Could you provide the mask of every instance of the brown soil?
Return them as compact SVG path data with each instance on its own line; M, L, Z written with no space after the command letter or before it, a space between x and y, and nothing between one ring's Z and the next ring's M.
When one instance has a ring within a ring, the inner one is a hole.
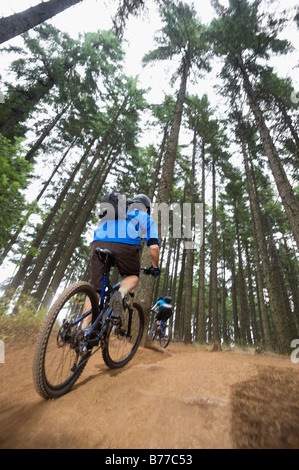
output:
M0 365L0 449L65 449L69 448L124 449L214 449L261 448L299 448L299 364L293 364L288 357L265 356L229 351L213 352L195 345L190 346L171 342L167 350L140 348L132 361L123 369L115 371L108 369L103 362L100 351L92 357L79 380L70 393L56 400L45 401L37 395L32 382L32 361L34 349L32 345L6 345L5 363Z

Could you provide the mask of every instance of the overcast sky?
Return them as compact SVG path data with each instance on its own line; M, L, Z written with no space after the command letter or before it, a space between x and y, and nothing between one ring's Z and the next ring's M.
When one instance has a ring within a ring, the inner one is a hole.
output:
M148 97L150 101L157 102L162 101L164 92L169 92L171 89L168 83L170 76L167 72L167 68L175 68L176 64L164 63L158 67L148 66L143 70L141 60L144 54L155 47L154 34L160 28L161 24L155 3L151 0L147 0L146 4L148 11L148 16L145 14L138 18L129 18L125 34L126 66L126 74L134 76L139 75L142 88L150 86L152 90ZM59 29L67 32L75 38L81 32L89 32L101 29L110 29L112 25L112 18L118 4L118 0L83 0L81 4L76 5L57 15L49 21ZM291 76L295 86L299 88L299 69L294 69L294 65L298 62L298 50L288 59L284 56L273 59L273 64L279 67L281 76ZM40 0L1 0L0 9L0 17L9 15L40 3ZM202 23L208 24L212 19L214 11L210 4L210 0L198 0L193 3L199 5L198 16ZM269 11L278 11L282 9L294 7L299 4L297 0L275 0L269 7ZM212 81L203 80L198 82L198 93L200 96L204 92L212 93ZM299 45L299 34L294 22L292 29L284 33L295 45ZM229 0L221 0L222 5L227 5ZM9 43L19 42L20 38L16 38ZM187 4L192 4L192 0L185 0ZM161 66L165 76L161 77ZM4 65L5 60L1 60Z

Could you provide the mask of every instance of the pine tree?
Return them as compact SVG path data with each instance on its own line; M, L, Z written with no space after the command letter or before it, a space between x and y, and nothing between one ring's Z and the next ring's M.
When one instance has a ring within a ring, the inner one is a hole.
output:
M229 8L222 10L220 18L211 21L210 33L214 51L216 55L224 57L225 63L223 70L223 76L230 77L239 77L234 80L246 93L251 111L255 119L257 129L274 178L297 245L299 248L299 202L286 173L266 122L266 118L260 105L258 93L254 90L254 82L264 69L258 63L258 59L269 59L271 53L285 53L289 51L289 45L287 41L278 40L277 35L281 24L271 24L271 29L262 28L262 17L259 13L260 0L256 0L250 5L247 0L231 0Z

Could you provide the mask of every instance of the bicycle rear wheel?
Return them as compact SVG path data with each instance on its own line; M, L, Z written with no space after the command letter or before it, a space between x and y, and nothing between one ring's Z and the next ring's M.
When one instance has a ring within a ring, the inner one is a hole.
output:
M84 334L81 328L81 323L72 324L82 316L85 300L89 300L91 307L90 311L97 311L98 305L98 301L96 291L91 285L86 282L77 282L65 289L50 309L44 320L42 327L39 334L33 362L33 379L36 390L44 399L57 398L67 393L79 378L88 360L90 353L86 348L83 338Z
M166 348L168 345L170 341L171 337L172 328L170 324L166 324L165 326L164 324L164 335L160 337L160 345L162 348Z
M109 368L113 369L122 367L130 361L136 352L140 343L143 334L144 324L144 317L142 307L138 304L134 302L132 310L127 306L124 310L124 318L125 320L121 327L116 326L109 320L106 336L102 352L103 359L105 363Z

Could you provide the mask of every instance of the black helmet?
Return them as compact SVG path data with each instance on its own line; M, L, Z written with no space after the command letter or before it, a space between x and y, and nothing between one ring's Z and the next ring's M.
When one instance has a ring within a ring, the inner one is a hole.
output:
M143 194L139 194L133 198L132 202L134 203L138 203L143 205L148 209L150 209L151 204L151 200L150 199L147 195Z

